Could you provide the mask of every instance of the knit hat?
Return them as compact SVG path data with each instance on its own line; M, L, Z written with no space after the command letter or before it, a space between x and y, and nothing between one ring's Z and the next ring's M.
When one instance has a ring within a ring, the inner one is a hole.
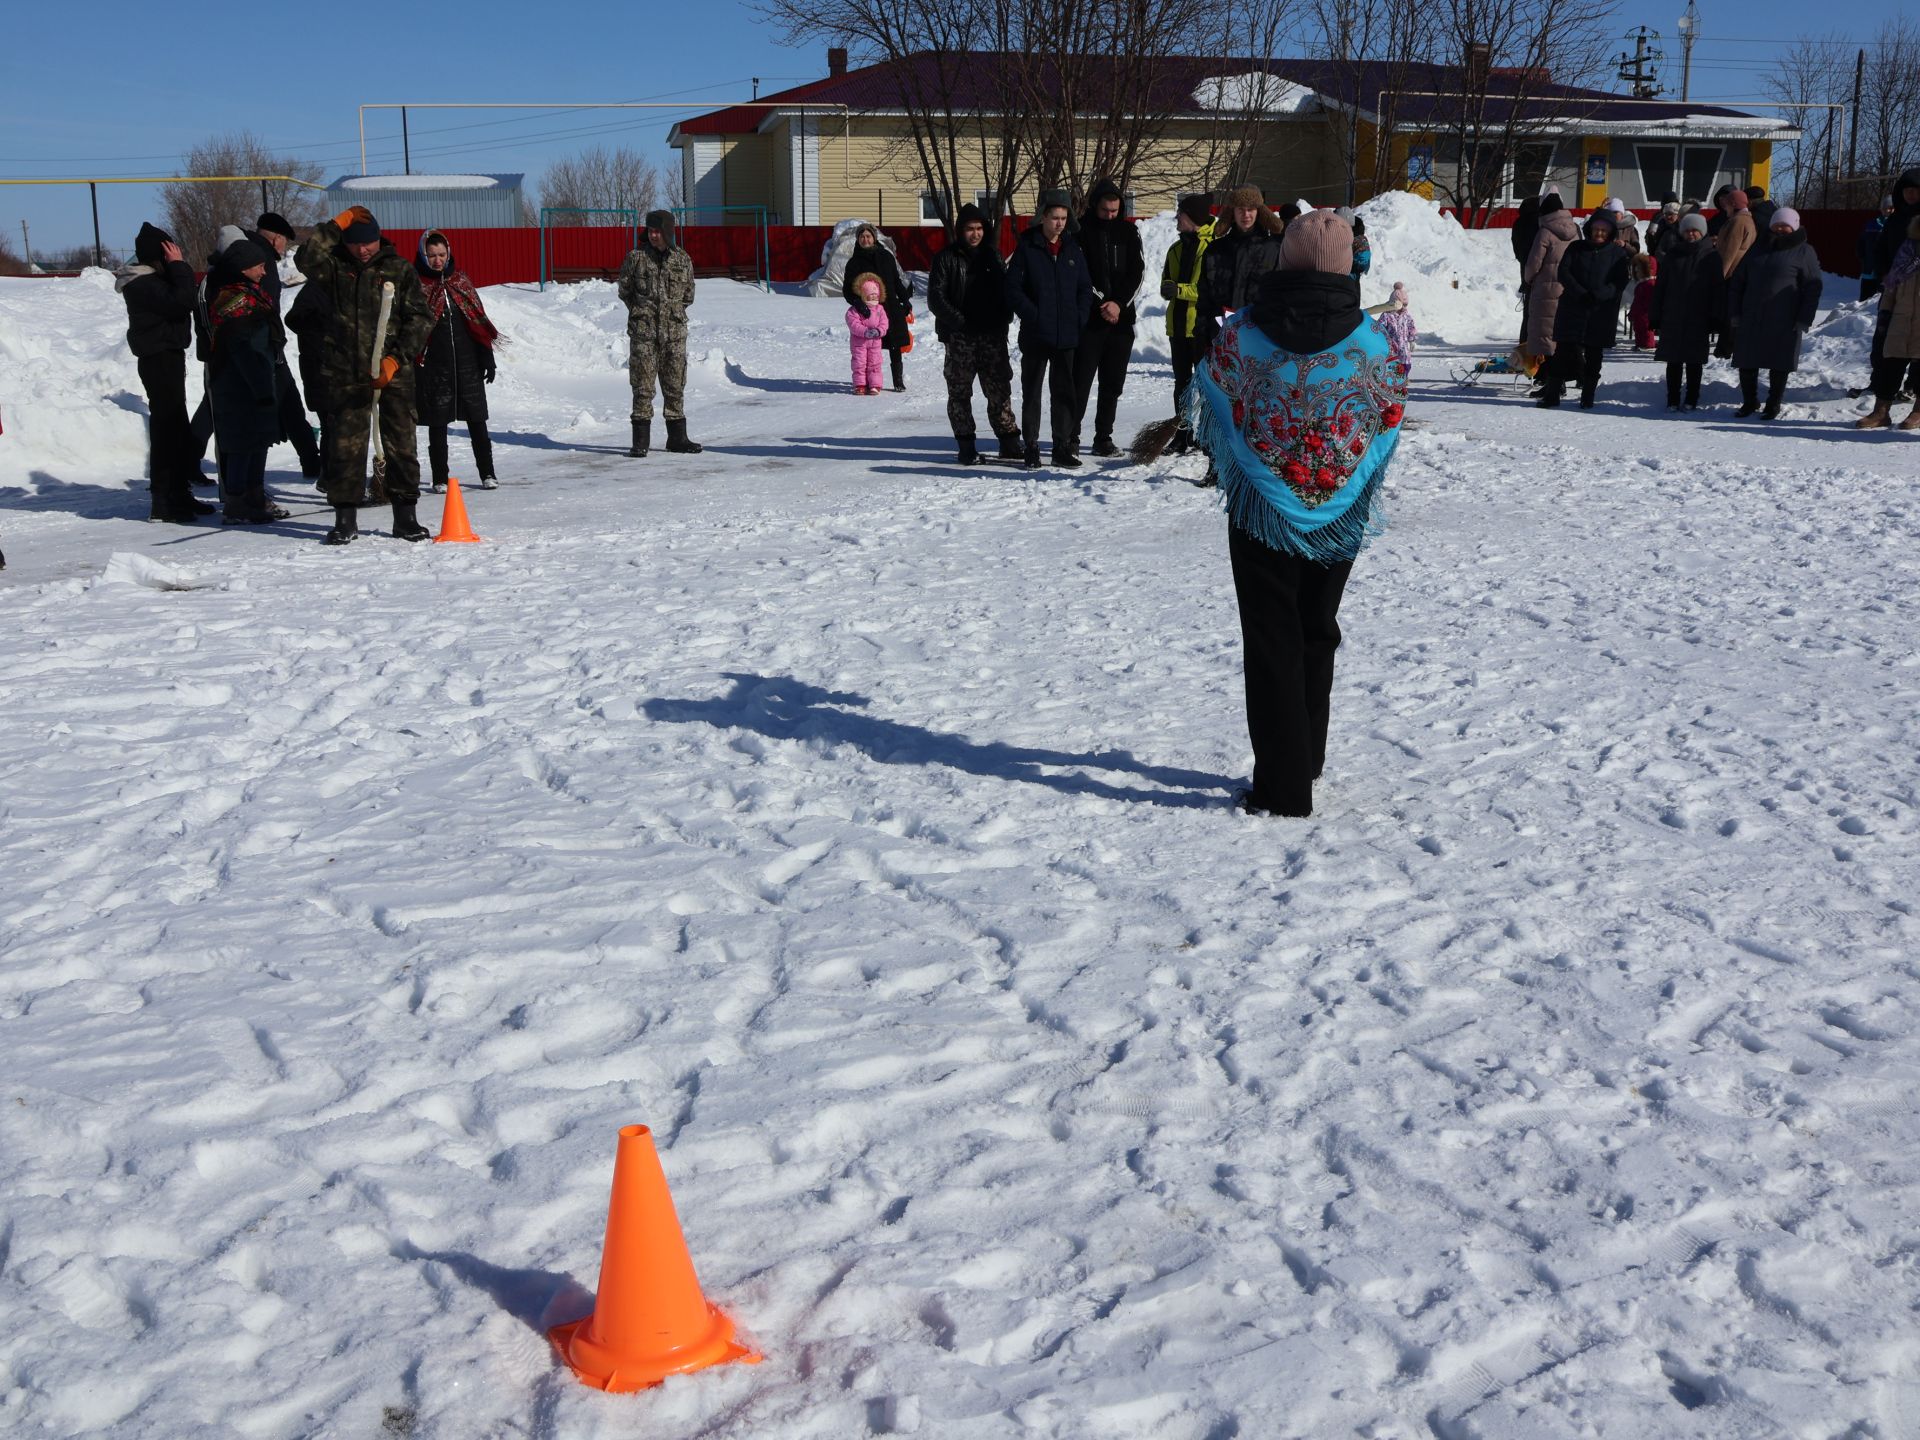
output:
M1549 192L1540 199L1537 215L1542 217L1565 209L1563 198L1556 192Z
M1766 194L1763 184L1753 183L1747 186L1745 192L1749 201L1766 199Z
M375 243L381 240L382 234L378 222L369 214L367 219L354 219L344 231L343 238L348 244L362 244Z
M1662 202L1661 211L1663 215L1672 214L1677 215L1681 208L1679 200L1675 198L1670 198Z
M1708 227L1707 222L1703 215L1696 213L1685 215L1679 222L1678 228L1679 234L1706 234Z
M1206 227L1213 219L1211 197L1205 194L1190 194L1180 199L1177 209L1198 227Z
M1390 303L1400 309L1406 309L1410 303L1407 290L1404 282L1395 282L1390 295Z
M1608 197L1603 203L1603 208L1619 216L1626 208L1623 202L1617 197Z
M267 251L256 242L242 238L223 250L220 258L223 265L232 271L237 273L257 265L270 265L272 260Z
M170 234L150 223L143 223L136 237L134 248L135 262L151 266L158 266L164 261L163 246L171 241Z
M1740 189L1735 188L1727 191L1725 198L1725 208L1731 211L1747 211L1750 207L1749 198L1746 192Z
M1667 191L1662 195L1662 204L1663 208L1669 205L1678 207L1680 203L1680 197L1677 192Z
M986 226L986 217L978 205L972 203L962 204L958 211L955 220L955 232L960 233L968 224L977 223Z
M1352 229L1350 223L1342 220L1331 210L1317 210L1300 217L1287 227L1281 238L1280 269L1288 271L1306 271L1345 276L1351 273L1354 262Z
M1265 204L1263 195L1259 187L1250 184L1237 187L1230 192L1227 199L1227 208L1264 208Z
M670 210L658 209L646 213L644 227L649 231L658 230L670 247L675 243L676 237L675 217Z
M1591 212L1584 228L1589 239L1595 238L1596 227L1605 227L1611 237L1617 235L1619 230L1618 217L1610 210L1602 208Z
M280 235L291 242L296 239L294 228L284 217L275 212L268 211L261 214L257 220L255 230L261 233L272 233Z
M1790 207L1779 207L1774 212L1769 223L1771 227L1785 225L1796 231L1801 228L1801 218L1798 211Z

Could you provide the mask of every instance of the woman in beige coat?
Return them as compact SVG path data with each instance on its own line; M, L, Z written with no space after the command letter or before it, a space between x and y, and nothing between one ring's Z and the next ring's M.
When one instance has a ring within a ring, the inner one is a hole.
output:
M1538 231L1523 272L1523 281L1527 294L1526 354L1542 360L1554 354L1553 332L1562 290L1558 267L1566 250L1579 236L1579 230L1558 194L1550 194L1541 200Z
M1879 308L1885 318L1881 357L1872 368L1874 410L1855 423L1858 429L1884 428L1892 423L1891 409L1903 387L1910 389L1920 384L1920 214L1909 220L1906 240L1902 242L1883 280ZM1898 427L1904 430L1920 430L1920 397Z

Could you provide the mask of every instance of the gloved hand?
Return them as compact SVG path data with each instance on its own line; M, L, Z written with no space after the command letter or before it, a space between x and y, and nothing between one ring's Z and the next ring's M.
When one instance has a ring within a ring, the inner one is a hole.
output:
M869 339L878 339L883 338L884 332L877 327L869 326L865 330L865 336Z
M497 373L496 364L491 351L487 351L481 361L483 383L490 384L494 382Z
M383 389L388 387L398 373L399 365L398 360L391 356L382 358L378 374L373 380L373 386L377 389Z
M353 223L358 220L372 221L372 213L364 206L356 204L341 212L333 218L333 223L343 232Z

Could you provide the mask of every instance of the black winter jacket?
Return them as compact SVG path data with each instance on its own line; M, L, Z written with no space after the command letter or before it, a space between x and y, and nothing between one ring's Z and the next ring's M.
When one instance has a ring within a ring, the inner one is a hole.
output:
M1198 308L1200 315L1195 337L1210 346L1224 311L1241 309L1250 301L1262 277L1279 269L1280 236L1263 229L1258 223L1250 232L1231 228L1211 242L1203 259Z
M1724 284L1718 254L1706 239L1689 242L1676 238L1660 262L1651 301L1650 322L1658 334L1656 358L1662 362L1704 365L1709 357L1714 336L1724 325Z
M1873 267L1875 275L1883 277L1889 273L1899 250L1906 239L1909 223L1916 215L1920 215L1920 204L1910 205L1904 201L1904 191L1908 188L1920 188L1920 168L1904 171L1891 190L1895 201L1894 211L1887 219L1878 241L1877 264Z
M172 351L184 352L193 341L193 319L196 301L196 286L193 271L184 261L163 262L150 273L128 280L120 290L128 312L128 344L135 358L144 358Z
M309 279L299 289L285 316L284 325L298 340L300 384L307 408L318 415L330 410L323 358L333 329L338 323L331 297L321 282Z
M1094 294L1094 306L1088 322L1106 324L1097 314L1098 305L1111 301L1121 306L1120 324L1131 326L1136 322L1135 299L1146 277L1143 246L1136 223L1124 218L1107 221L1089 213L1082 220L1078 241L1086 260L1089 278Z
M1085 255L1071 235L1062 234L1058 256L1051 254L1041 228L1035 225L1022 234L1007 265L1005 289L1008 304L1021 321L1018 344L1022 350L1076 348L1093 298Z
M943 341L954 336L984 337L1004 340L1012 315L1005 293L1006 266L991 243L985 241L971 248L960 240L949 245L935 257L930 270L927 292L928 307L935 318L936 333Z
M1555 316L1554 342L1608 348L1617 342L1621 298L1630 275L1629 253L1610 239L1603 242L1585 238L1569 245L1557 271L1563 288Z

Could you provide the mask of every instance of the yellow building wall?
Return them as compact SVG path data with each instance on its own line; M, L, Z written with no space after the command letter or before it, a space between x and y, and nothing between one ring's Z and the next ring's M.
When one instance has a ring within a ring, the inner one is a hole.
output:
M1754 140L1749 142L1749 183L1759 183L1771 194L1772 184L1771 174L1772 144L1771 140Z
M773 152L772 137L764 135L726 136L721 165L724 205L758 205L775 208ZM705 223L716 223L712 218Z

